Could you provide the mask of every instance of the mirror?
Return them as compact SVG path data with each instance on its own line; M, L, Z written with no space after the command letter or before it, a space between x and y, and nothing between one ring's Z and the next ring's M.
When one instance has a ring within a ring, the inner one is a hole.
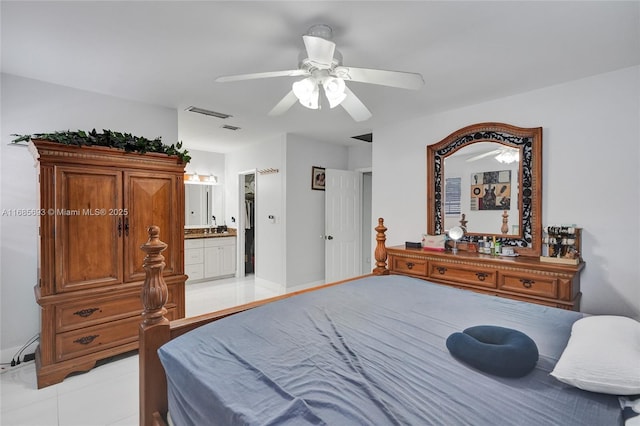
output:
M224 221L223 188L219 185L185 182L185 228L204 228L214 226L223 225Z
M459 226L461 221L475 233L497 235L518 235L521 218L518 203L520 149L493 142L479 142L464 147L444 159L444 197L443 202L444 230Z
M522 128L500 123L480 123L460 129L438 143L427 146L427 233L434 235L441 234L456 226L461 226L465 231L464 241L475 243L483 236L496 237L503 246L512 247L521 255L539 256L541 252L541 228L542 128Z
M454 244L452 250L452 251L455 255L458 252L457 243L463 236L464 232L463 228L459 226L455 226L455 227L450 228L448 234L450 239L453 240Z

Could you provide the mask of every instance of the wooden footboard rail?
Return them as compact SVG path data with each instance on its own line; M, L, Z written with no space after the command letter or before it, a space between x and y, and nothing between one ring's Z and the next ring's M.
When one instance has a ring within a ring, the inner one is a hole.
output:
M139 382L140 426L167 426L166 417L168 408L166 375L157 353L160 347L174 338L210 322L275 301L285 299L300 294L340 284L360 278L356 277L241 305L226 309L193 317L170 321L165 316L167 311L164 307L168 297L168 290L162 275L165 265L162 253L168 246L158 238L160 230L156 225L148 228L149 240L140 247L146 254L143 264L146 276L141 293L141 298L143 305L142 320L139 330ZM376 266L371 275L389 275L386 262L387 258L385 233L387 229L380 217L377 228L375 253Z

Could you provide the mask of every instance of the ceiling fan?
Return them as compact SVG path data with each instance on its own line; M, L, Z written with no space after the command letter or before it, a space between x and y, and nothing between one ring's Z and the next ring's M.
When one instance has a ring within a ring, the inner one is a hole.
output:
M303 37L306 52L302 52L297 69L281 71L265 72L217 77L216 82L230 82L244 80L277 77L305 77L293 83L291 91L268 113L272 116L282 115L297 102L310 109L319 109L321 106L319 94L321 86L331 109L340 104L354 120L360 122L368 119L373 115L354 93L346 86L345 81L352 81L415 90L419 89L425 84L421 75L417 73L350 67L342 66L342 56L336 48L336 44L332 40L332 29L325 24L313 25Z

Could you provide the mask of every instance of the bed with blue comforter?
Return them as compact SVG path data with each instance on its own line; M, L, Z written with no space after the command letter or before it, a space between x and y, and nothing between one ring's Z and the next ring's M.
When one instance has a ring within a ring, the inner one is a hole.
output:
M270 303L202 326L163 345L158 352L167 376L169 413L175 426L200 425L482 425L622 425L620 405L616 396L584 391L560 382L550 375L569 338L572 324L583 316L579 313L475 293L404 276L389 275L364 278ZM452 356L444 343L451 334L478 325L495 325L520 331L534 340L539 352L539 359L533 371L521 378L506 378L479 371Z

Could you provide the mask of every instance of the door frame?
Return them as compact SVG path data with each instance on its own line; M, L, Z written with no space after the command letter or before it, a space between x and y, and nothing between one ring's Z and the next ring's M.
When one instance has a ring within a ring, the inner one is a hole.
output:
M258 178L259 174L257 169L250 169L238 173L238 226L236 234L237 249L236 264L236 277L241 278L246 276L245 269L245 215L241 212L245 207L245 179L246 175L254 175L255 194L254 201L254 211L257 211L257 206ZM258 232L254 229L254 244L257 248L256 240L258 239ZM254 227L257 228L257 221L254 221ZM254 263L254 277L256 272Z
M375 238L372 210L373 180L373 172L372 167L354 169L355 171L360 172L362 177L361 188L361 225L362 233L361 238L362 240L360 258L362 267L360 272L364 274L371 272L373 269L374 264L373 260L373 250ZM365 183L365 175L370 177L371 184L367 193L364 183ZM365 200L368 194L369 199L368 208L365 210ZM369 264L370 267L368 271L364 268L365 264Z

